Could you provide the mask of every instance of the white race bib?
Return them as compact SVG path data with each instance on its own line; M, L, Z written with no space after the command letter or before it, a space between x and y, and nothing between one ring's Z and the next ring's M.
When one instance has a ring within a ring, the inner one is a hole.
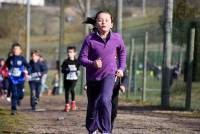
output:
M41 74L37 72L36 73L32 73L31 76L31 81L39 81L40 80L40 76Z
M20 69L21 68L13 68L11 72L11 75L15 77L17 77L21 76L22 72Z
M77 69L76 65L68 65L70 71L77 71Z
M66 79L67 80L77 80L78 78L76 72L71 72L67 74Z

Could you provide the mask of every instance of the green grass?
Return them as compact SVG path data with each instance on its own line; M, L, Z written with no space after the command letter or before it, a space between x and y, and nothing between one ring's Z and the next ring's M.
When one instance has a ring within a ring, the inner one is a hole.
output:
M122 28L128 28L126 29L131 28L135 28L140 27L146 25L153 24L157 24L159 21L159 16L152 16L154 15L140 18L132 19L134 18L130 19L124 19L123 23L124 27Z
M136 94L132 93L129 94L127 99L127 97L126 94L122 95L121 98L123 101L128 102L143 104L154 105L160 105L161 97L161 92L160 90L150 91L147 90L146 93L146 100L144 103L142 100L142 94L141 87L139 91L138 89ZM170 107L184 109L185 105L185 95L186 97L185 90L185 82L183 82L183 78L182 76L177 80L175 80L171 88L170 95ZM199 104L200 96L200 82L193 82L192 93L191 107L193 111L200 111L200 102ZM149 81L147 81L147 88L151 87L153 89L161 89L160 81L154 81L153 79ZM137 79L137 83L142 84L141 81L141 79ZM149 80L149 75L148 78Z
M184 107L185 105L185 99L186 93L185 93L186 91L185 84L182 79L180 79L176 81L172 89L171 94L171 105L173 106L180 107ZM196 110L200 111L200 102L199 104L200 97L200 82L193 82L192 85L192 97L191 104L192 110Z
M157 80L155 77L150 75L150 71L148 71L147 74L147 86L146 84L147 89L160 89L161 85L161 80ZM143 79L142 72L142 71L137 72L141 74L136 75L136 87L138 88L142 88L143 81L142 77Z
M10 110L6 110L0 107L0 133L21 133L19 134L23 133L24 130L28 128L28 125L24 123L23 122L28 119L27 116L22 113L20 113L14 116L10 115Z

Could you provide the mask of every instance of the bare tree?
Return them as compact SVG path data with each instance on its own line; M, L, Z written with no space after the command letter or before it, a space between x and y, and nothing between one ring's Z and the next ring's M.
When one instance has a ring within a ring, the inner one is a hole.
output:
M78 0L79 6L81 9L83 18L86 19L90 14L90 10L91 0L85 0L85 4L84 5L83 0ZM86 79L85 75L86 77L86 72L85 68L82 68L81 73L82 71L81 84L81 88L83 88L85 83L86 83ZM86 25L84 27L84 35L87 35L89 32L89 27L90 26ZM81 92L82 94L82 89Z
M80 8L82 15L83 16L85 16L85 8L84 1L82 0L77 0L78 2L78 4Z

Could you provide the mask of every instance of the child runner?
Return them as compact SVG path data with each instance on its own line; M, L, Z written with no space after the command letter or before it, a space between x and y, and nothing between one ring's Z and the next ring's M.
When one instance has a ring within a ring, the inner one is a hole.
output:
M30 67L25 58L21 55L22 51L22 48L20 44L19 43L15 43L12 45L12 49L13 55L9 57L8 58L6 61L6 65L9 71L9 87L11 91L12 94L11 99L11 114L14 115L16 114L17 109L17 105L20 105L20 103L24 96L24 86L25 76L29 76L26 74L28 74ZM27 68L28 72L25 70L25 66Z
M41 95L46 91L47 92L48 91L48 87L46 83L47 78L48 74L48 66L47 62L41 54L40 57L40 61L43 65L44 66L44 70L41 81L42 85L41 86Z
M69 101L69 95L71 92L71 110L76 110L75 93L74 89L77 81L78 79L78 73L79 67L78 62L76 58L76 48L73 46L71 46L67 48L67 54L68 58L64 60L64 61L61 67L62 68L62 72L64 75L64 81L65 97L65 102L66 102L64 111L69 112L70 108Z
M118 100L119 92L120 90L123 94L124 93L128 86L128 77L126 72L124 70L124 74L123 77L119 78L117 78L117 79L114 86L112 98L112 107L111 122L111 126L113 130L114 121L117 116L118 104Z
M56 71L53 77L52 84L53 87L52 90L51 94L54 95L58 95L59 93L59 76L58 71Z
M8 90L8 86L9 84L8 81L9 83L8 78L8 71L6 67L5 66L5 60L4 59L0 59L0 96L1 94L3 99L4 98L7 96Z
M41 78L43 74L44 69L44 65L40 62L39 57L40 59L40 54L38 50L34 50L31 52L31 56L30 65L31 69L29 81L30 89L31 90L30 93L30 98L31 104L30 102L32 110L35 111L36 109L36 105L38 104L40 95L41 85Z
M86 67L87 91L88 104L87 109L86 123L86 127L89 133L90 134L95 133L97 129L102 133L107 134L111 134L111 115L112 103L111 103L114 85L116 76L121 77L123 76L123 71L125 67L126 61L126 51L124 43L119 33L115 33L110 30L113 26L113 21L112 17L109 12L101 11L96 14L95 19L97 31L90 34L86 37L83 43L80 53L79 57L79 61L82 65ZM116 53L117 49L119 53L118 56L119 61L119 65L117 67L115 56L116 58Z
M9 80L8 75L6 78L8 82L8 88L7 97L7 101L10 102L11 100L11 96L10 98L11 92L11 90L9 86ZM13 54L12 50L10 50L9 54L8 52L8 57L12 56ZM7 72L8 70L5 64L4 68Z
M4 60L2 59L0 59L0 98L2 98L3 100L5 92L4 91L4 77L2 72L4 64Z

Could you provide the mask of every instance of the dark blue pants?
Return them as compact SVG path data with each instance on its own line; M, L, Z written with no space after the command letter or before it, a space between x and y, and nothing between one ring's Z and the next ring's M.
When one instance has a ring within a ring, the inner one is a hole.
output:
M101 133L111 133L111 113L112 105L111 103L113 91L114 81L114 75L109 75L100 81L87 81L87 92L88 102L86 120L86 127L89 132L90 133L91 133L98 129Z
M30 83L29 81L30 89L30 103L32 108L35 109L35 107L36 103L35 103L37 98L38 100L40 96L41 86L41 82L39 81L31 81Z
M11 100L11 109L13 110L17 110L17 103L21 100L23 99L24 95L24 83L16 84L14 84L10 82L10 87L12 95Z

